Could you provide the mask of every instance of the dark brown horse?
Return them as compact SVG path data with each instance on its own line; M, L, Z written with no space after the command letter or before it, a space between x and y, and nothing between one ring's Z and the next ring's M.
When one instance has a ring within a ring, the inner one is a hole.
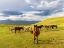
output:
M34 34L34 44L36 39L37 43L38 43L38 36L40 33L39 29L37 25L34 25L33 36Z
M24 27L17 27L13 28L15 29L15 35L16 33L17 29L19 32L21 29L24 30Z
M50 25L50 28L55 29L53 28L57 28L57 25Z
M55 29L53 28L57 28L57 25L44 25L42 26L46 28L46 29L50 28Z
M37 26L41 31L41 28L44 26L42 25L38 26Z

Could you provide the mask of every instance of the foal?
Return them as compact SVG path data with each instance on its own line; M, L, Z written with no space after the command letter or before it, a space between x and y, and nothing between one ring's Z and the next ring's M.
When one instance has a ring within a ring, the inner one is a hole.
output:
M34 43L35 45L35 40L36 40L38 44L38 36L40 33L39 29L37 25L34 25L33 36L34 34Z

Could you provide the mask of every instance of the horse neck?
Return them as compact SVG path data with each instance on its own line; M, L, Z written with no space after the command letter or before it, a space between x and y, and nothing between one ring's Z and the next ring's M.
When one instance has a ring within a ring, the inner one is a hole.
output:
M40 30L36 27L34 27L34 31Z

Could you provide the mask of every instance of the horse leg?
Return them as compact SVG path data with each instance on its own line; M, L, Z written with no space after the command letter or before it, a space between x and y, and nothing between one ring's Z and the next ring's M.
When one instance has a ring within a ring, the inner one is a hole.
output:
M16 35L16 31L15 29L15 33Z
M19 29L18 33L21 33Z
M37 45L38 43L38 36L36 36L37 40Z
M52 30L54 28L52 25Z
M56 28L57 30L57 25Z
M21 30L18 30L18 34L19 32Z
M29 29L28 27L28 31L29 33Z
M40 29L41 31L41 28Z
M21 33L21 30L18 31Z
M35 45L35 41L36 39L34 35L34 43Z

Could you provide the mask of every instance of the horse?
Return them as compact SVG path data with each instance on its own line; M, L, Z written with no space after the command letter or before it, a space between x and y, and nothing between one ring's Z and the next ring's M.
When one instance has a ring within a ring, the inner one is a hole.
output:
M49 27L50 29L50 25L43 25L43 27L44 27L48 30Z
M37 42L38 45L38 36L40 33L40 31L37 25L34 25L34 30L32 31L34 36L34 45L35 43L35 39Z
M44 26L42 25L38 26L37 26L41 31L41 28Z
M11 32L16 29L13 28L15 27L10 27L9 29Z
M15 29L15 35L16 33L17 29L19 32L21 29L24 30L24 27L17 27L13 28Z
M50 28L54 29L54 26L57 30L57 25L50 25Z
M30 26L29 28L29 26L24 26L24 30L26 31L29 31Z

